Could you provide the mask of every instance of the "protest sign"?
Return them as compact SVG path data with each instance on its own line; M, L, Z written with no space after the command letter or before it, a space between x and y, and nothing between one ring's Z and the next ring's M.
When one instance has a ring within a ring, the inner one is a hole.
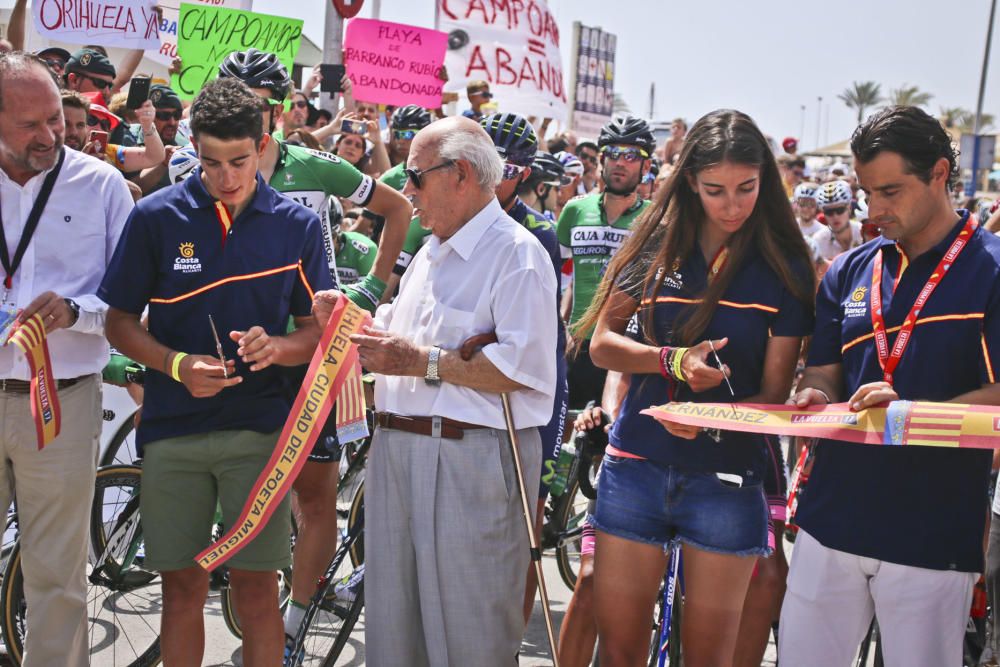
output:
M183 3L180 9L180 19L178 23L178 51L183 63L181 71L172 75L171 86L181 98L192 99L206 82L216 77L219 63L232 51L241 51L251 48L275 53L290 72L300 45L303 24L302 20L212 6Z
M352 83L354 99L376 103L400 106L413 103L428 108L440 107L443 83L437 75L443 63L447 44L447 35L442 32L408 25L368 19L354 19L348 23L345 37L344 63Z
M159 20L154 8L156 0L36 0L31 7L35 27L38 33L47 38L72 44L98 44L108 47L119 47L131 49L159 49Z
M445 86L446 91L464 93L466 84L471 80L484 80L489 83L497 105L503 110L564 121L566 112L566 96L559 45L559 30L545 0L526 0L522 2L487 2L483 0L437 0L439 18L438 27L449 34L449 50L445 60L450 81Z
M573 81L569 87L571 102L571 127L583 136L597 137L601 127L609 121L612 115L614 102L614 80L616 36L599 28L584 26L575 21L574 27L573 62Z
M155 53L148 53L147 56L156 61L169 66L174 58L178 55L177 44L177 30L179 21L181 0L161 0L157 3L161 7L162 17L159 28L160 42ZM252 10L252 0L190 0L192 4L200 4L248 11Z

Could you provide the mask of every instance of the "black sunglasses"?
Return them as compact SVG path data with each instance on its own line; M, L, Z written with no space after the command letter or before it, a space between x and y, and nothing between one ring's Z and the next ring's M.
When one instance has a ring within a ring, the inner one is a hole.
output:
M840 206L825 208L823 212L827 215L833 215L835 216L844 214L849 208L845 205Z
M305 101L301 100L291 102L291 105L295 107L300 109L304 109L308 107L309 103Z
M172 119L179 121L183 118L183 110L158 110L155 114L156 119L162 121L168 121Z
M78 77L87 79L91 81L94 85L100 89L110 89L113 85L113 81L102 79L86 74L78 72L74 72Z
M454 165L455 161L450 159L447 159L439 164L424 170L409 168L405 168L404 172L409 180L417 190L422 189L422 177L427 174L436 170L443 169Z

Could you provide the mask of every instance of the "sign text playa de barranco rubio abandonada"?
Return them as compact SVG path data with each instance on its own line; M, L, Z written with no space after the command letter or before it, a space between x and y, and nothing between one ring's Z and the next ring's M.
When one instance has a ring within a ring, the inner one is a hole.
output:
M449 77L445 91L464 93L467 82L473 80L488 81L498 109L565 122L567 98L560 51L560 38L558 26L545 0L438 0L439 29L449 34L449 49L445 61Z

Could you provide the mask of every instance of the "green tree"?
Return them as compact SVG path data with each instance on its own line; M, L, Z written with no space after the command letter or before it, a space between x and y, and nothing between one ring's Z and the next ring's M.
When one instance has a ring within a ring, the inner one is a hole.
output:
M959 130L964 133L969 133L973 132L975 123L975 113L962 107L941 107L939 117L943 125L947 128L953 128ZM980 133L994 126L995 118L994 114L983 113L981 119L981 124Z
M904 83L901 87L890 91L888 100L891 105L898 106L913 106L922 107L927 105L933 97L933 94L921 91L918 86L911 86Z
M850 108L857 110L857 122L860 125L864 119L866 110L876 105L882 101L881 89L880 85L872 81L859 82L855 81L850 88L845 89L838 97Z

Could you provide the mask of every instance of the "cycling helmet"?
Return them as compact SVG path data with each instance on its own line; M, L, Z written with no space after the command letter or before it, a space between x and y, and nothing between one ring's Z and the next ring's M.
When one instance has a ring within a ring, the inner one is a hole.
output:
M821 209L826 207L840 205L850 205L852 201L852 192L850 186L846 181L841 180L837 180L823 184L818 190L816 196L818 205Z
M817 199L817 193L820 186L815 183L809 182L801 182L794 188L793 199L797 200L801 198L808 198Z
M602 127L598 139L598 146L602 147L610 145L633 145L641 148L651 155L656 147L656 140L647 122L643 119L628 114L614 117L611 121Z
M292 88L292 82L287 69L279 60L276 54L251 48L245 51L235 51L226 56L219 66L219 77L229 77L236 78L244 82L249 88L265 88L270 90L275 100L284 101Z
M509 113L497 113L485 117L479 121L481 125L493 141L499 154L506 162L521 166L531 166L537 151L537 139L532 125L525 119L517 114Z
M419 130L424 128L432 122L430 114L426 109L417 105L408 105L397 108L392 115L390 124L393 130L411 129Z
M572 181L566 174L562 163L551 154L546 152L539 151L531 164L531 170L530 181L537 183L542 182L551 185L563 186L568 184Z
M581 176L584 172L584 167L579 158L575 155L566 151L559 151L553 155L563 166L565 172L569 177Z
M856 220L860 222L867 222L869 215L869 211L867 201L864 199L859 199L857 202L855 214Z
M327 200L328 220L329 227L333 236L338 237L341 232L341 227L344 215L343 208L339 200L336 196L330 195Z
M180 183L191 175L193 171L200 163L198 156L194 148L190 145L176 150L171 157L168 167L168 172L170 183L173 184Z

